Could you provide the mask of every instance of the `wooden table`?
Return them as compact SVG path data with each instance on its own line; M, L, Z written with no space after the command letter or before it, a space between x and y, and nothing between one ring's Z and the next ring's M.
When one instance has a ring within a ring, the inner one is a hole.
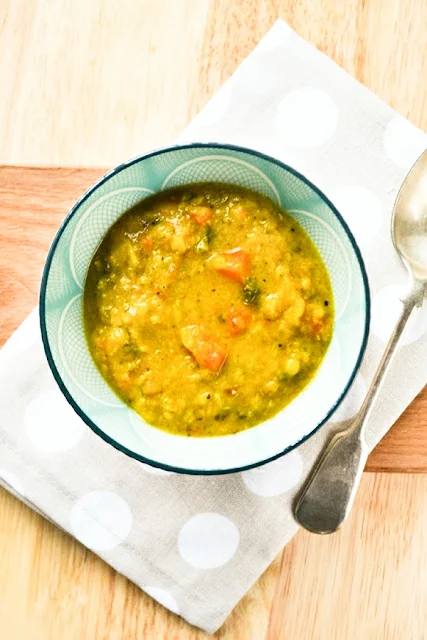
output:
M427 7L425 0L372 0L368 3L351 0L262 1L254 0L145 0L91 0L1 0L0 5L0 140L0 164L111 166L142 151L170 142L249 52L278 16L283 17L301 34L420 127L427 129L427 102L425 46ZM246 640L360 640L420 640L427 637L427 477L423 474L381 472L427 470L427 448L422 446L426 427L427 401L425 392L383 441L369 461L371 473L365 473L352 517L340 533L323 539L300 532L246 596L217 635L221 639ZM4 492L0 492L0 629L6 639L56 640L105 639L190 640L207 637L162 608L84 548ZM43 171L0 168L0 342L4 340L37 300L37 285L47 237L68 206L64 185L74 185L77 196L100 169ZM14 261L13 244L27 247L25 255L33 260L33 269Z

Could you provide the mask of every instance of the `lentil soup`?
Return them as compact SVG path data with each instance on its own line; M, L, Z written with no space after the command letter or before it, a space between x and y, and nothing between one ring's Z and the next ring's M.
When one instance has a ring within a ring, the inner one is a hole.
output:
M187 436L215 436L231 434L253 426L273 416L287 405L311 380L326 353L333 332L334 306L329 275L317 249L298 223L268 198L249 190L228 184L200 183L169 190L148 198L122 216L109 230L92 259L86 279L84 301L84 321L90 352L101 373L116 393L150 424L172 433Z

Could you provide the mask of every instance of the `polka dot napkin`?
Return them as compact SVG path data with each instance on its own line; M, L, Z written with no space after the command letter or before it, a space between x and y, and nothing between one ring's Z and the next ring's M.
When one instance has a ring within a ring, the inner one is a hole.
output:
M201 140L230 142L255 148L277 157L305 174L330 196L347 220L361 246L369 274L373 302L371 335L365 359L349 395L328 425L298 449L264 467L229 476L211 477L184 476L147 467L114 450L91 432L77 417L57 389L45 360L35 311L21 326L0 353L0 480L4 486L86 545L166 607L212 633L297 530L291 511L291 501L330 433L356 413L378 363L399 308L399 297L407 277L393 251L389 229L393 201L408 169L427 146L427 136L397 114L318 51L298 37L282 20L277 23L183 134L179 141ZM427 305L414 314L369 425L368 444L372 448L427 382Z

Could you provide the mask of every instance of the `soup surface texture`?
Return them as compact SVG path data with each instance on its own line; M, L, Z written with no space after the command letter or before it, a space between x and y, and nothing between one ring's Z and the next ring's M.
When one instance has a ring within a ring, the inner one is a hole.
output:
M99 370L118 395L149 423L166 431L186 436L215 436L235 433L272 417L295 397L313 377L327 350L333 331L334 309L330 280L324 264L314 244L295 220L266 197L234 185L204 183L188 185L152 196L124 214L108 231L91 262L85 284L84 317L89 348Z

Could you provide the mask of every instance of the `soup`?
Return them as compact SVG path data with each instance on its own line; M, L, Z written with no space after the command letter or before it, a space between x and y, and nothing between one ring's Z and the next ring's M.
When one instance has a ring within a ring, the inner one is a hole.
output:
M101 373L116 393L150 424L172 433L187 436L217 436L231 434L253 426L272 417L289 403L311 380L326 353L333 332L334 306L329 275L317 249L298 223L269 199L252 191L228 184L204 183L184 186L152 196L124 214L109 230L92 259L87 276L84 295L84 321L90 352Z

